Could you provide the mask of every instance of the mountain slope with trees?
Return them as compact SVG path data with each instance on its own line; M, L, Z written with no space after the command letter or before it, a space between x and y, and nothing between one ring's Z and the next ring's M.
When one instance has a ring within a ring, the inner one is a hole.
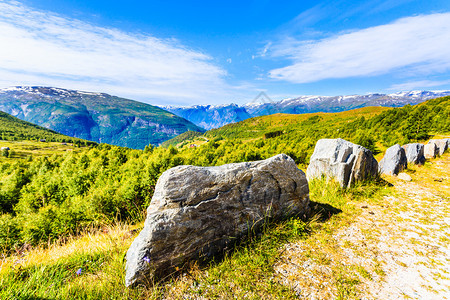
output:
M0 111L0 136L1 140L15 141L32 140L38 141L41 140L45 140L48 142L66 142L82 144L95 144L95 143L80 139L71 137L64 135L52 130L39 126L32 123L21 120L6 113Z
M133 148L142 149L149 144L157 145L188 130L203 131L202 129L188 121L171 113L151 105L102 93L94 93L46 87L16 87L0 90L0 109L20 119L48 128L66 135L83 139Z

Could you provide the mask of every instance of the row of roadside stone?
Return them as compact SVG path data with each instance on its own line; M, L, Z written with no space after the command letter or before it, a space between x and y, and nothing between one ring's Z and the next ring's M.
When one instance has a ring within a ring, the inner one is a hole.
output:
M394 176L399 174L403 170L407 169L408 164L423 164L426 159L434 158L443 154L449 147L450 139L446 138L447 139L432 139L426 144L416 143L412 143L401 146L397 144L387 149L385 155L379 164L379 169L380 173Z

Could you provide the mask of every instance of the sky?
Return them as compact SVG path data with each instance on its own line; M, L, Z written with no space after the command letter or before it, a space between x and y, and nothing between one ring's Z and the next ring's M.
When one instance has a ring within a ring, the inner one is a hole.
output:
M96 92L104 92L157 105L240 104L251 102L262 91L274 101L304 95L344 95L378 93L390 93L413 90L450 90L450 0L418 1L411 0L271 1L220 1L130 0L126 1L98 0L30 0L17 1L0 0L0 87L31 85L50 86Z

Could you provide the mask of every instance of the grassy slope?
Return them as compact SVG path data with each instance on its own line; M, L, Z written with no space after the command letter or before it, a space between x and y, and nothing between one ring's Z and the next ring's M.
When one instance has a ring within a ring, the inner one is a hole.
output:
M184 148L180 155L187 152L186 148L192 143L199 145L205 144L205 140L210 139L213 143L217 142L220 147L212 146L212 151L203 146L196 150L196 157L211 156L214 164L219 164L242 161L264 159L283 152L293 157L300 167L305 168L317 140L321 138L335 138L340 137L361 144L362 134L355 134L353 129L349 130L345 128L352 125L361 130L362 126L358 120L369 119L391 109L382 107L367 107L346 112L334 113L314 113L301 115L281 114L252 118L241 122L227 125L218 129L210 130L200 137L177 140L178 146ZM280 131L284 133L274 138L265 139L265 134ZM377 150L382 150L386 147L377 142Z
M11 149L9 159L0 155L0 162L12 162L18 159L28 159L29 157L48 156L61 154L67 151L79 152L81 148L74 144L86 144L91 142L63 135L57 132L28 122L21 120L6 113L0 111L0 147L8 147ZM45 138L46 142L40 142L40 140Z
M390 109L385 107L367 107L348 111L336 113L311 113L298 115L292 114L277 114L266 116L253 118L237 123L229 124L220 128L208 131L205 135L212 138L218 136L242 139L251 138L257 138L262 137L264 133L282 130L286 131L291 130L299 130L303 126L328 126L336 127L336 126L350 122L360 117L368 118Z
M26 141L0 141L0 147L10 147L10 155L7 159L7 157L0 156L0 163L10 163L18 161L22 161L26 160L30 158L34 158L43 156L62 155L67 152L81 152L87 147L79 147L71 143L66 144L59 142L48 142Z
M161 146L166 147L171 146L169 145L175 146L179 146L177 147L183 146L180 144L185 144L190 140L192 140L196 138L197 137L202 135L202 133L195 131L187 131L173 138L162 143Z
M78 141L85 141L83 140L63 135L57 132L19 119L4 112L0 112L0 138L3 140L16 140L20 141L27 140L36 140L45 139L49 141L52 140L56 141L69 140L73 142Z
M368 107L337 113L316 113L300 115L278 114L254 118L232 124L206 132L204 136L213 141L225 140L225 143L234 143L233 151L239 153L233 157L226 151L215 151L219 161L236 161L261 159L283 152L293 157L298 164L305 167L318 139L325 138L342 138L361 145L371 150L380 159L385 149L397 143L404 144L415 141L422 141L428 139L429 135L450 133L450 96L427 101L419 105L400 108ZM284 133L273 138L265 139L266 136L279 131ZM202 141L202 136L191 142L196 143ZM248 153L241 154L240 152L245 152L244 148L249 149ZM197 156L204 154L199 150Z

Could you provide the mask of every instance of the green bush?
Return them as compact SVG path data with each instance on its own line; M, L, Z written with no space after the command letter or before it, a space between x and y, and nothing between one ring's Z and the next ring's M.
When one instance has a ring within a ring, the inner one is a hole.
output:
M4 157L8 157L6 158L10 157L10 151L7 149L3 149L2 151L1 149L1 155Z
M4 253L20 245L20 235L21 229L17 219L10 214L2 214L0 217L0 249Z

